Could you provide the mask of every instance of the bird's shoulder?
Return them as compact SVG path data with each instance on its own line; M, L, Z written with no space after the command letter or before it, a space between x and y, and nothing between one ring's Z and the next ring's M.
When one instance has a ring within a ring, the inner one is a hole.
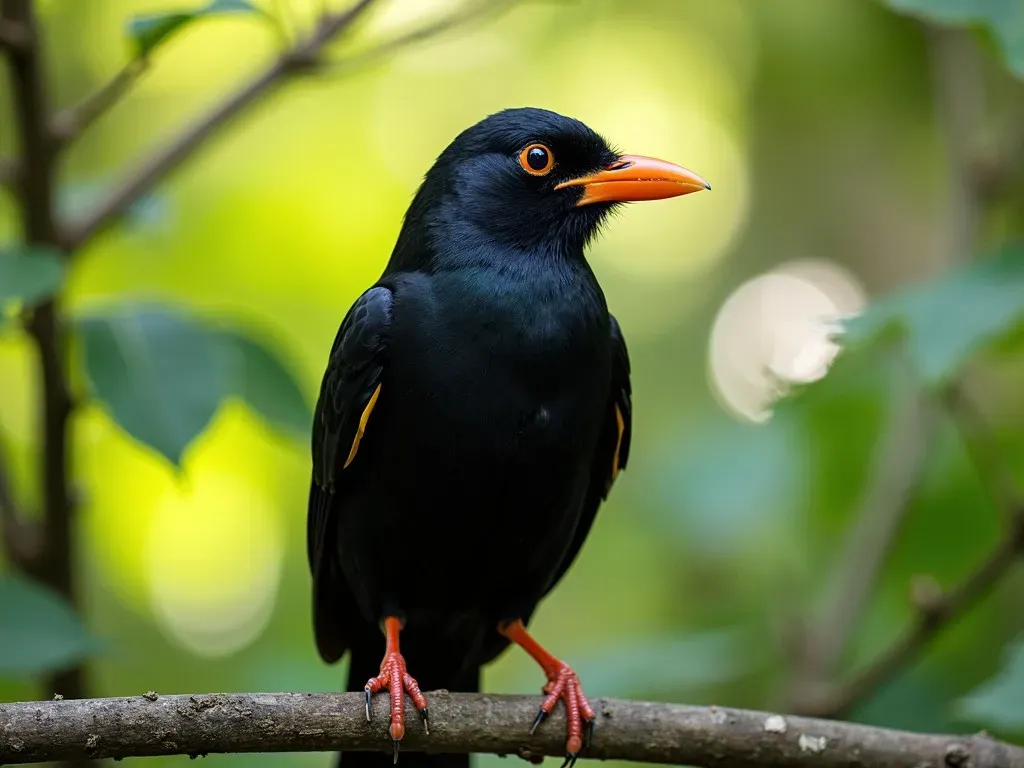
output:
M330 351L315 410L312 439L314 483L325 488L332 488L339 466L339 453L342 447L350 443L358 428L358 422L379 383L386 361L393 316L394 294L390 286L377 284L364 291L352 305L340 324Z

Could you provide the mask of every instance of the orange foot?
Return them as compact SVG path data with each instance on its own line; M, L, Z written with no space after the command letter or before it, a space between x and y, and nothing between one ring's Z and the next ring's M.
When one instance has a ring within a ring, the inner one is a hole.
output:
M548 682L542 689L547 696L541 704L531 729L531 735L553 710L559 700L565 701L568 725L567 754L561 768L572 768L583 749L592 739L596 715L584 694L577 675L567 663L559 662L560 666L552 674L548 673ZM584 741L584 728L586 736Z
M553 656L530 636L521 620L517 619L499 624L499 633L526 650L543 669L548 680L542 690L546 695L531 728L531 735L553 710L559 700L564 701L567 713L568 735L566 746L566 756L561 768L573 768L581 752L592 741L596 715L583 692L577 675L569 665Z
M404 694L408 692L414 703L424 724L425 731L429 736L429 722L427 702L416 680L408 673L405 660L398 649L399 619L389 617L384 623L387 637L387 649L381 664L379 675L369 679L364 688L366 700L365 710L367 721L371 721L371 701L372 695L387 688L391 699L391 721L389 731L393 741L394 762L397 763L400 745L405 732L405 701Z

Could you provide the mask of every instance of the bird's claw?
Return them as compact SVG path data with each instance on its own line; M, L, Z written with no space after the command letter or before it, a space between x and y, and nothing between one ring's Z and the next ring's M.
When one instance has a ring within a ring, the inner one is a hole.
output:
M536 716L530 729L530 734L533 735L537 728L548 716L548 712L541 708L540 708Z
M416 680L407 672L405 660L399 652L393 652L385 655L381 664L379 676L369 679L364 688L367 721L371 720L371 698L374 693L387 689L391 699L391 719L389 732L393 742L394 760L397 764L400 744L405 732L405 692L411 697L419 713L426 732L429 736L429 713L426 700Z
M569 665L562 663L555 673L549 673L548 681L542 689L546 696L531 728L531 735L553 710L559 700L565 701L568 725L568 736L566 744L566 758L561 768L573 768L581 752L591 744L596 720L596 715L583 692L578 677Z

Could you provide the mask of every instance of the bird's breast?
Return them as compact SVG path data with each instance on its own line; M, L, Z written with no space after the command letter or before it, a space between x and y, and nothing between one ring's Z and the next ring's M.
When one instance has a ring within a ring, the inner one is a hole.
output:
M607 310L598 288L584 279L554 275L545 280L512 280L468 274L432 278L413 293L414 299L397 304L392 354L394 387L408 399L410 420L430 431L463 458L470 455L520 462L527 456L557 463L586 454L604 416L610 377L610 349Z

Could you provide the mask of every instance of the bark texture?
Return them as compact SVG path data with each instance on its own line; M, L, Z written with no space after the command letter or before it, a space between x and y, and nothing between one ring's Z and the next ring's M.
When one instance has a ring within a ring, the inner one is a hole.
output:
M357 750L389 750L387 697L375 697L372 723L365 722L363 694L297 694L285 693L162 695L151 693L135 697L0 704L0 764L32 763L79 757L102 758L185 754ZM839 722L736 709L599 699L592 701L599 716L594 741L585 757L722 768L1024 768L1024 749L981 736L927 735ZM498 696L429 692L431 734L426 736L417 717L408 718L403 751L485 752L514 755L563 755L566 722L560 707L532 738L527 732L540 703L538 696Z

